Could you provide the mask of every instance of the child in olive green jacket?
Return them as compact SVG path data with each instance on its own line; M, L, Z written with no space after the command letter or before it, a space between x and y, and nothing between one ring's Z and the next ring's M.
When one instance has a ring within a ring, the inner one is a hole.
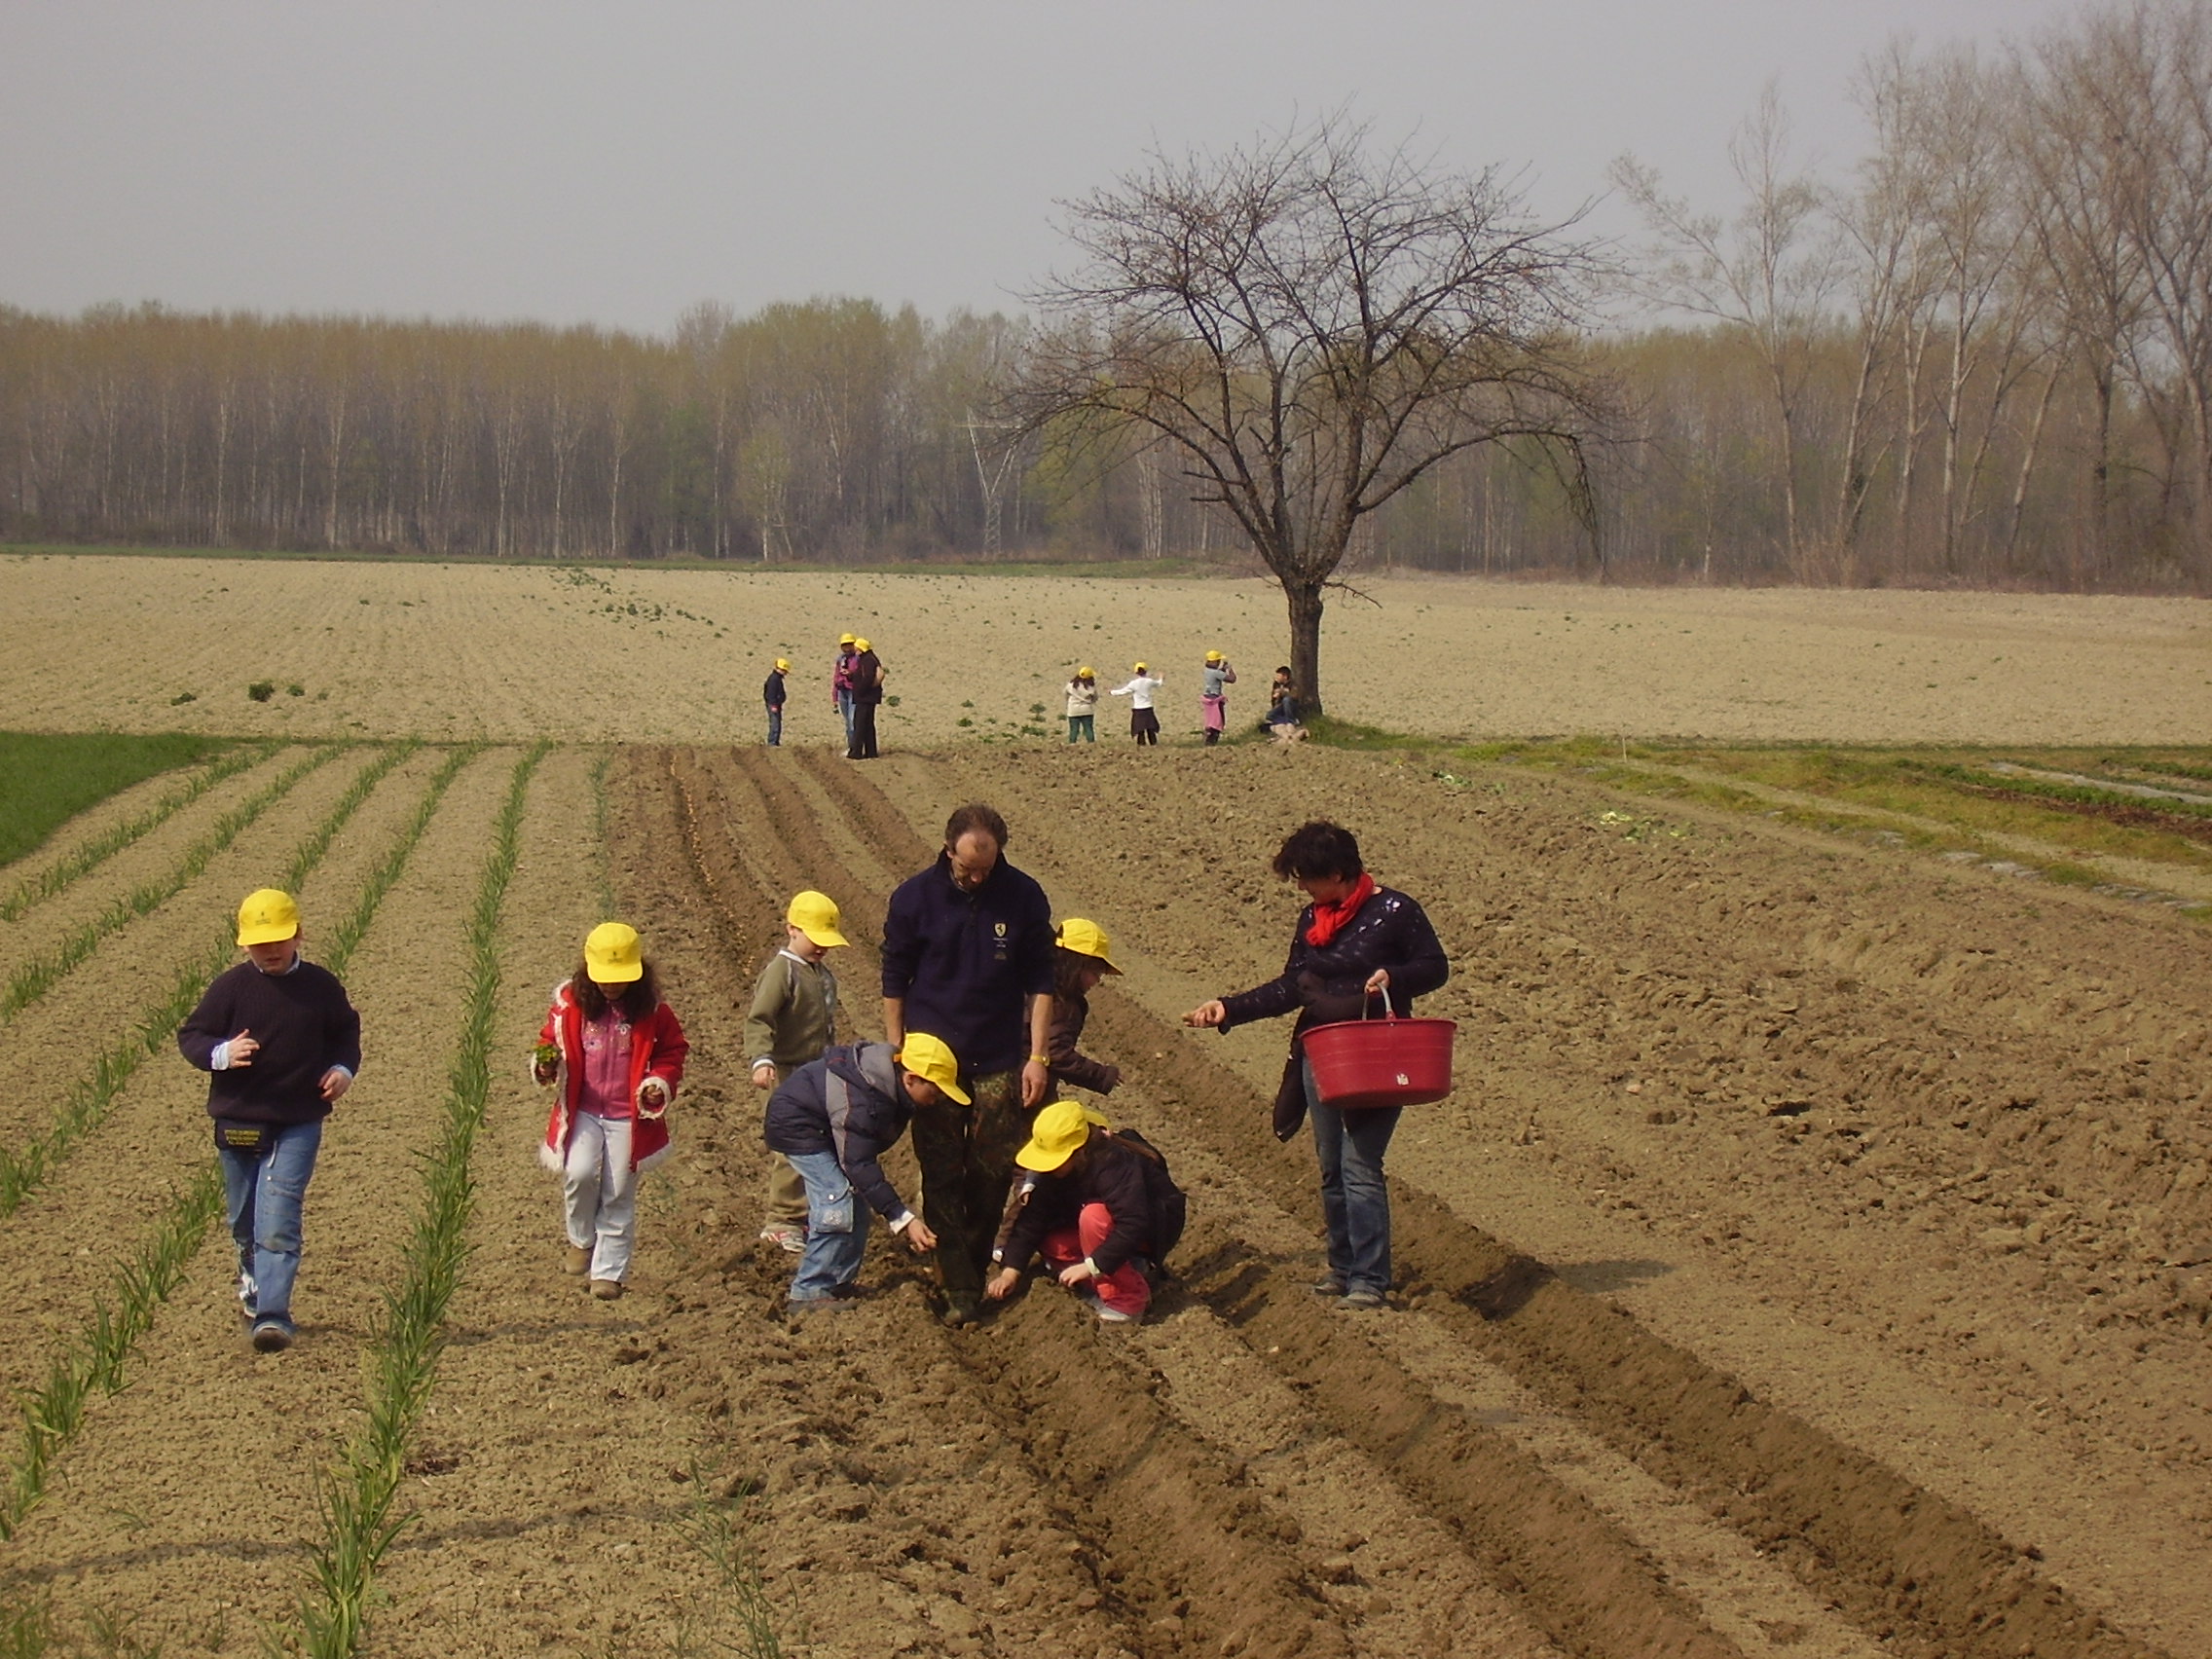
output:
M848 943L841 932L839 906L825 895L811 890L797 893L787 910L787 942L761 973L746 1021L744 1037L755 1086L767 1095L797 1067L819 1058L834 1040L837 985L824 959L829 949ZM783 1154L772 1152L760 1239L794 1254L804 1251L808 1210L803 1180Z

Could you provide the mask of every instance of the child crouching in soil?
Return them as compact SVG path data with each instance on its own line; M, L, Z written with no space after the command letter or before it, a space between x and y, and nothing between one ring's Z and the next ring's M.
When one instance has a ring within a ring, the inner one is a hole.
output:
M635 1246L637 1174L665 1158L671 1142L665 1115L682 1076L687 1045L677 1015L660 998L655 974L633 928L609 921L591 930L577 972L556 988L534 1058L534 1077L540 1086L558 1086L539 1160L545 1167L563 1174L567 1244L566 1272L589 1277L590 1294L604 1301L620 1297Z

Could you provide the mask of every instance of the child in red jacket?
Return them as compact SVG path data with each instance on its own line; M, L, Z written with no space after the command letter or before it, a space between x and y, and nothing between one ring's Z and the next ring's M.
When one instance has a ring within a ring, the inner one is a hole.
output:
M563 1173L568 1248L566 1270L588 1277L592 1296L610 1301L621 1296L634 1249L637 1174L666 1157L671 1142L665 1115L682 1079L687 1047L680 1022L659 995L656 973L643 957L638 934L625 924L608 921L591 930L578 970L556 989L535 1056L534 1076L540 1086L559 1085L539 1157L544 1167Z

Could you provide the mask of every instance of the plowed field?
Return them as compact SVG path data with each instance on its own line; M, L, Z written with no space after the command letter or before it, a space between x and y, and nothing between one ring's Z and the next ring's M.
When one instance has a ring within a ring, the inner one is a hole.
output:
M56 1652L253 1653L297 1642L329 1476L353 1437L466 1009L471 908L512 779L526 788L512 874L496 908L495 1058L461 1272L371 1598L365 1653L418 1655L744 1653L742 1556L756 1559L787 1651L823 1655L1186 1656L2094 1656L2212 1654L2211 1123L2200 1076L2212 1023L2199 927L2173 912L1697 807L1635 805L1582 778L1502 767L1464 778L1335 751L966 748L851 767L826 751L639 747L396 756L300 882L312 931L364 913L346 977L368 1024L363 1078L333 1118L309 1213L297 1348L255 1357L239 1334L225 1242L211 1230L130 1352L122 1392L100 1391L0 1549L0 1605ZM1193 1202L1175 1281L1140 1328L1109 1331L1048 1282L970 1332L940 1325L925 1270L876 1236L854 1311L795 1326L780 1309L791 1258L756 1245L764 1158L739 1027L789 891L819 885L842 903L853 946L835 957L854 1027L877 1032L873 950L890 888L931 857L945 810L968 798L995 803L1056 909L1104 924L1128 974L1095 994L1087 1047L1124 1067L1109 1109L1165 1149ZM1422 900L1455 960L1454 981L1421 1010L1461 1021L1456 1095L1409 1114L1392 1151L1399 1285L1386 1314L1344 1315L1307 1292L1319 1261L1311 1150L1267 1130L1285 1029L1187 1032L1181 1011L1276 972L1297 904L1265 866L1283 830L1320 812L1353 825L1378 877ZM557 1191L533 1161L544 1104L520 1075L546 992L609 907L641 927L694 1045L668 1172L647 1179L631 1294L602 1305L561 1272ZM120 1262L204 1158L195 1078L165 1049L129 1078L36 1192L0 1220L18 1272L0 1309L11 1382L31 1389L92 1320ZM12 1132L41 1134L56 1095L218 937L237 891L279 870L381 760L365 751L309 772L168 902L115 931L0 1034ZM279 751L86 882L138 881L297 757ZM0 968L35 959L100 906L67 888L0 932Z

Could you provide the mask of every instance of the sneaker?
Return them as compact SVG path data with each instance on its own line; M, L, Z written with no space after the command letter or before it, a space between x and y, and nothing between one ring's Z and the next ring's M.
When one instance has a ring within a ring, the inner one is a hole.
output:
M1098 1317L1102 1323L1113 1324L1132 1324L1138 1322L1138 1315L1101 1305L1098 1310Z
M611 1301L621 1298L624 1288L622 1282L618 1280L602 1278L595 1278L590 1281L589 1288L591 1296L598 1300Z
M1309 1288L1313 1295L1332 1298L1342 1298L1346 1293L1346 1283L1340 1276L1331 1272L1312 1283Z
M942 1317L947 1326L958 1328L980 1325L983 1315L979 1307L972 1304L958 1304L948 1308Z
M281 1320L270 1318L261 1320L254 1325L251 1335L252 1346L258 1353L275 1353L284 1351L292 1346L294 1334L289 1324Z
M1382 1293L1366 1289L1356 1289L1346 1292L1335 1305L1341 1309L1350 1311L1382 1309L1387 1306Z
M784 1251L794 1255L803 1253L806 1241L805 1230L801 1227L785 1224L764 1227L757 1235L760 1241L770 1243Z
M581 1276L588 1272L593 1252L589 1247L570 1244L565 1247L564 1272L571 1275Z

